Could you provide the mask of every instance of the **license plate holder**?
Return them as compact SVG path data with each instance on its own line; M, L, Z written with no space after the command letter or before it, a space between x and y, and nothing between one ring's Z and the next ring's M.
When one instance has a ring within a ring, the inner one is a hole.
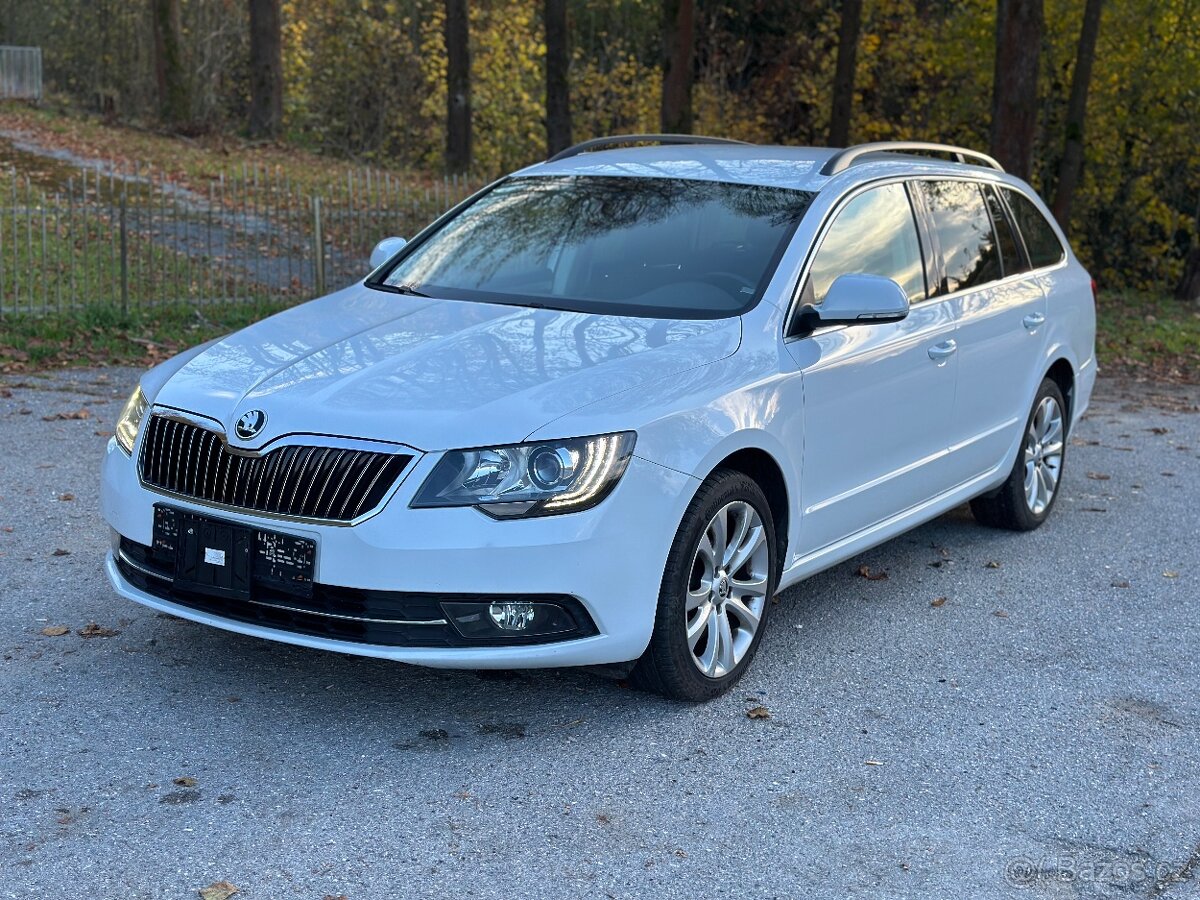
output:
M178 589L246 602L263 589L280 591L305 599L312 599L316 549L314 540L280 532L268 531L196 514L162 504L155 504L153 547L156 552L175 554L175 584Z

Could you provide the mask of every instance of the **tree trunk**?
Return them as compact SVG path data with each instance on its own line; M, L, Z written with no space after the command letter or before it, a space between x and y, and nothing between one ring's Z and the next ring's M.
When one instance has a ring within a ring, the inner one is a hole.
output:
M465 172L470 168L472 160L472 128L468 0L446 0L445 39L447 58L447 134L446 167L450 172Z
M1043 29L1043 0L999 0L997 7L995 60L992 105L991 152L1008 171L1028 181L1032 175L1037 119L1037 81Z
M188 75L184 66L180 0L151 0L151 8L154 38L154 56L160 116L165 123L175 126L187 124L191 117L191 108Z
M856 69L856 54L861 22L862 0L845 0L842 4L836 70L834 80L828 143L830 147L843 147L848 145L852 110Z
M569 67L569 50L566 0L544 0L544 21L546 45L546 122L548 155L552 155L572 145L572 132L568 73Z
M1063 157L1060 164L1052 211L1064 232L1068 232L1072 202L1081 175L1084 156L1083 138L1086 115L1086 107L1100 23L1103 0L1087 0L1072 81L1066 121L1066 136Z
M693 127L692 90L694 75L694 36L695 14L694 0L663 0L664 62L661 115L661 128L664 133L691 134Z
M280 0L249 0L250 74L251 97L249 111L249 134L251 138L277 138L281 132L283 87Z
M1175 291L1175 297L1179 300L1200 303L1200 199L1197 203L1195 223L1195 230L1188 255L1185 261L1184 271Z

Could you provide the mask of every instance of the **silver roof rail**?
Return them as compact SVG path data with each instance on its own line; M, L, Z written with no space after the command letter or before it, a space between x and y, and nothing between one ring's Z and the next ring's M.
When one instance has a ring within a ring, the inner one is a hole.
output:
M866 155L882 152L935 152L953 155L958 163L972 163L992 168L1001 172L1005 171L998 161L986 154L957 146L923 142L897 141L887 141L862 144L839 151L827 161L821 170L822 175L830 176L846 170L858 159Z
M745 142L732 139L683 134L629 134L595 138L576 144L550 157L546 162L554 162L573 157L582 153L610 148L626 144L639 143L677 144L745 144Z

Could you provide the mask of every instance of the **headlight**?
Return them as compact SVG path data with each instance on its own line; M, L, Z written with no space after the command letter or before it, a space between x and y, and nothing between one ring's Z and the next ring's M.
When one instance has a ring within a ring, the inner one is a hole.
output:
M127 454L131 456L140 427L149 405L139 386L129 398L121 412L115 426L115 436L118 443Z
M412 502L411 507L475 506L494 518L530 517L579 511L596 505L613 489L626 469L636 441L635 432L623 432L591 437L540 442L510 446L453 451L446 453L427 478Z

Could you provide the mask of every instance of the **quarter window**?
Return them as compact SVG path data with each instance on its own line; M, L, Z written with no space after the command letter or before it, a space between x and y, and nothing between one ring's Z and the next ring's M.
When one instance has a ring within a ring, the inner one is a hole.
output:
M1038 268L1054 265L1065 259L1065 252L1053 228L1035 204L1020 192L1007 188L1002 188L1006 200L1012 212L1018 227L1024 238L1025 244L1032 266Z
M845 273L866 274L887 277L899 284L913 303L926 297L926 286L920 245L911 206L905 188L898 183L871 189L849 201L837 215L827 232L813 261L802 297L803 302L815 305L822 303L834 279Z
M1027 271L1029 267L1025 263L1017 245L1017 241L998 195L992 185L983 188L988 208L999 243L1004 275L1009 276Z
M940 247L942 262L942 281L936 293L942 294L974 288L1000 278L1002 273L999 248L979 186L975 183L954 181L918 181L917 185L923 191Z

